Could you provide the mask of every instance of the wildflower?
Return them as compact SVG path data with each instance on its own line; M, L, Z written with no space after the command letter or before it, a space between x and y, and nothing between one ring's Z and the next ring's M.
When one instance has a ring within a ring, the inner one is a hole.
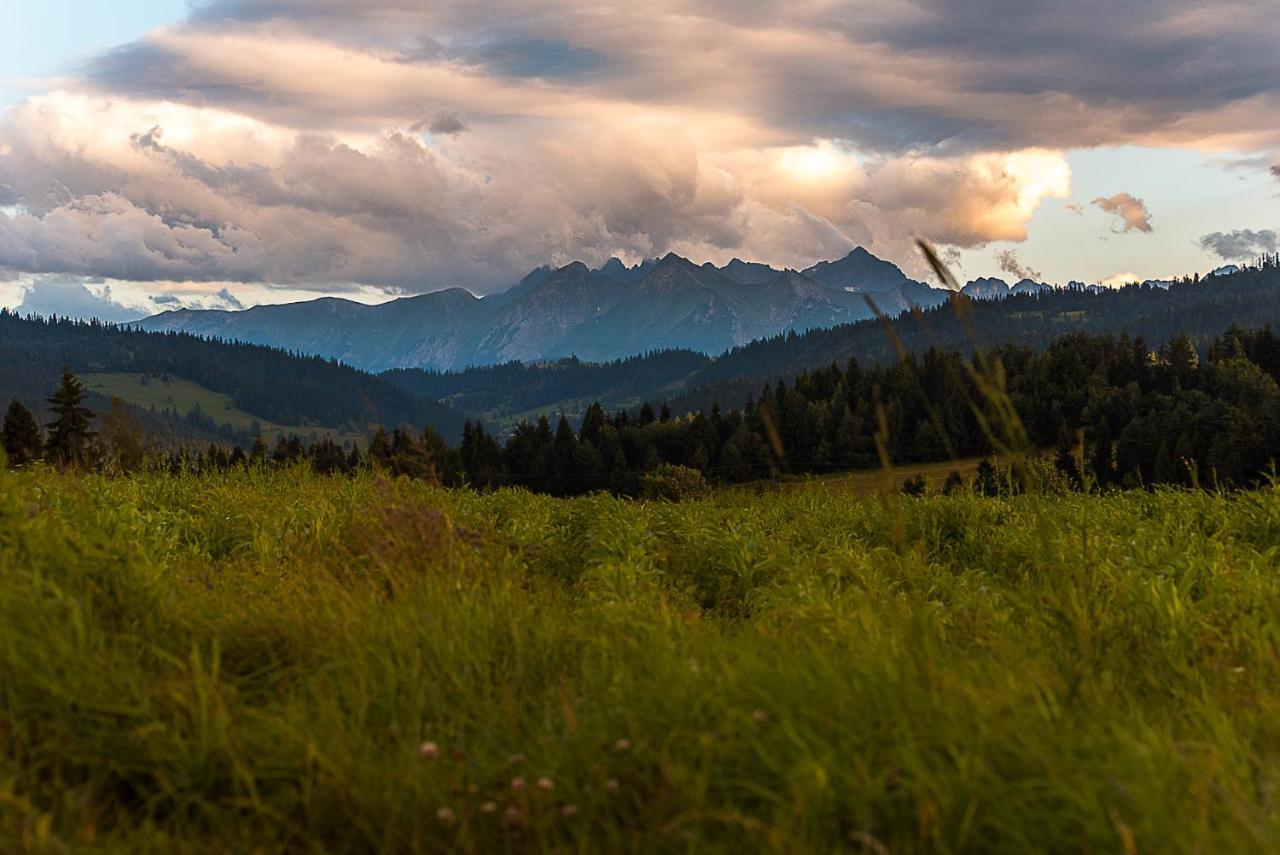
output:
M437 819L444 825L452 825L456 820L456 814L450 807L442 807L437 810L436 815Z
M523 790L525 786L525 781L523 777L516 777L511 780L511 788L514 790Z
M752 717L753 721L757 724L765 724L768 720L768 714L764 711L760 709L753 710Z
M496 801L488 800L481 803L479 807L480 812L486 814L491 814L496 812L498 805Z
M419 749L420 755L426 759L433 760L439 757L440 751L439 745L435 742L431 741L426 741L421 744Z
M521 754L509 754L508 761L508 766L517 766L523 764L525 757Z
M552 791L555 787L553 780L547 777L540 777L537 782L536 786L543 791Z
M514 806L509 806L504 813L502 822L506 825L518 825L522 820L522 815L520 810Z
M619 752L627 752L631 747L631 741L625 737L623 738L619 738L614 744L614 749Z
M577 805L571 803L563 805L560 809L560 812L563 817L570 818L577 816L579 811Z

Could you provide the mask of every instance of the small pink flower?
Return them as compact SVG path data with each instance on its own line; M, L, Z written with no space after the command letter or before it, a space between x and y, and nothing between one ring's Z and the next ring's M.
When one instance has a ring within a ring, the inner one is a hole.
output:
M498 805L496 801L489 800L482 803L479 807L480 812L486 814L491 814L497 812Z
M523 777L516 777L511 780L511 788L514 790L523 790L525 786L525 781Z
M440 753L440 747L436 742L430 741L426 741L421 744L419 749L420 755L426 759L433 760L439 757Z
M619 752L627 752L631 747L631 741L625 737L623 738L619 738L614 744L614 749Z
M547 777L540 777L535 785L542 791L552 791L555 787L553 780Z
M769 717L767 713L760 709L755 709L752 714L753 721L757 724L763 724L767 722Z
M443 825L453 825L456 821L456 814L450 807L440 807L436 813L437 818Z
M518 825L522 820L522 813L516 806L509 806L504 813L502 822L506 825Z
M575 804L570 803L562 806L560 810L561 815L567 818L578 816L579 810Z
M511 754L508 758L508 766L517 766L523 764L525 757L521 754Z

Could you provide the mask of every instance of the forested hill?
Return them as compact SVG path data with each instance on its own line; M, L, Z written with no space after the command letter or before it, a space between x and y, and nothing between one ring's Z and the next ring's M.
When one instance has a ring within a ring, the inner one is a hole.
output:
M919 355L931 348L969 353L975 349L1015 345L1040 350L1065 333L1128 335L1155 347L1179 335L1185 335L1202 353L1223 330L1235 324L1247 329L1280 326L1280 263L1273 257L1233 274L1180 280L1166 286L1146 284L1114 289L1062 289L998 300L973 300L957 296L949 303L887 322L869 321L797 335L778 336L733 349L685 380L686 392L673 398L672 408L679 411L744 399L762 380L786 377L855 358L865 365L887 364L900 358L900 349Z
M959 299L913 315L907 314L892 321L894 333L908 351L919 353L931 347L961 351L1011 344L1042 348L1062 334L1072 332L1127 334L1157 344L1183 333L1202 349L1232 323L1254 328L1280 325L1280 267L1270 258L1264 266L1246 268L1233 274L1182 280L1166 286L1147 284L1114 289L1058 289L994 300ZM744 376L766 376L792 374L855 357L866 363L883 363L898 358L897 348L880 322L867 321L840 327L766 339L734 349L699 372L699 380L708 381Z
M44 399L57 384L63 365L78 373L121 373L167 375L191 381L209 390L230 396L236 407L260 419L283 425L310 425L360 433L373 425L432 425L447 436L461 435L462 418L448 406L408 393L377 377L330 360L295 355L274 348L204 339L181 333L148 333L106 324L58 319L23 318L0 309L0 402L17 398L37 414L45 411Z
M446 397L458 408L471 412L526 412L540 407L562 409L574 415L597 398L607 406L630 406L640 400L669 401L676 412L740 404L764 382L854 359L865 365L886 364L899 359L898 345L917 355L931 347L962 352L1010 344L1042 349L1061 334L1079 332L1121 334L1143 339L1153 347L1184 333L1200 350L1232 323L1255 330L1269 324L1280 328L1280 267L1273 258L1233 274L1183 280L1169 285L1135 285L1119 289L1057 289L993 300L973 300L957 295L950 303L892 320L893 337L886 333L885 324L875 320L763 339L728 351L715 359L689 352L652 354L619 363L593 365L572 361L543 366L509 365L450 374L403 370L387 378L409 390Z
M502 421L505 415L535 411L551 405L575 415L574 402L580 402L580 409L595 401L607 402L612 406L639 404L642 397L680 392L684 379L705 368L712 361L704 354L687 350L662 350L605 363L585 362L575 357L551 362L531 364L511 362L502 365L472 368L458 372L441 372L418 369L398 369L382 373L382 377L411 393L444 401L467 413L482 416L491 421Z

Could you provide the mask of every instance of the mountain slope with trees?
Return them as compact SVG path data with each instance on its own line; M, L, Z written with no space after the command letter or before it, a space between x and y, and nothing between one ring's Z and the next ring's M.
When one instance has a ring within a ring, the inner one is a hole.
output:
M149 333L105 324L57 319L22 318L0 309L0 401L19 400L43 421L45 398L57 385L64 366L77 373L122 372L172 375L231 396L238 408L268 421L289 425L308 425L363 431L377 425L432 425L448 436L459 436L463 418L446 405L410 394L382 379L329 360L300 356L267 347L203 339L192 335Z

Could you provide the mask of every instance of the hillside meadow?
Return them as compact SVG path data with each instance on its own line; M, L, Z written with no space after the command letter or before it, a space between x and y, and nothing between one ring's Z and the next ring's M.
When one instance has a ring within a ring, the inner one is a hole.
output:
M1280 849L1280 493L1151 492L1016 498L854 496L832 481L772 492L728 491L681 505L599 497L560 500L507 490L483 494L373 476L325 478L303 468L121 478L0 469L0 839L4 852L772 851L777 852L1262 852Z

